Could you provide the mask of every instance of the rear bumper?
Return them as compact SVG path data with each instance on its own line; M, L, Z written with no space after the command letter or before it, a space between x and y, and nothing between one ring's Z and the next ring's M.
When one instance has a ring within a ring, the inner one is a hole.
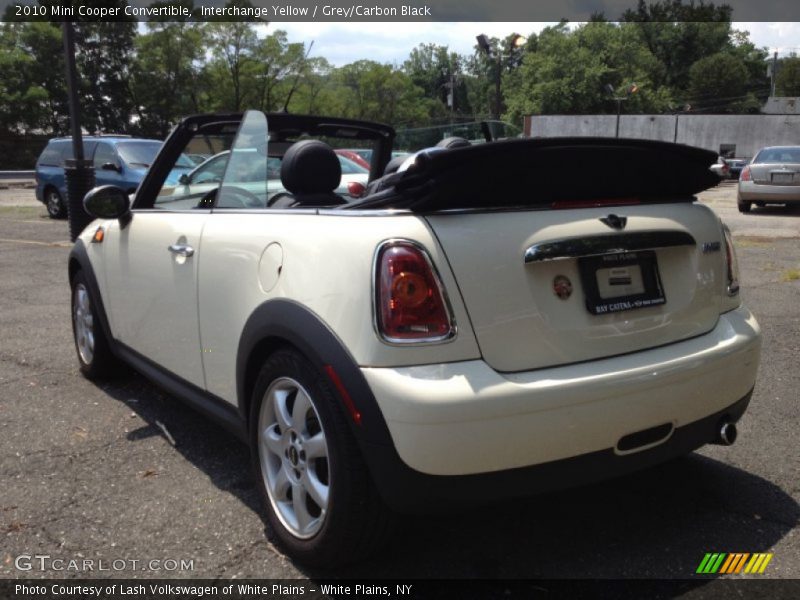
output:
M782 186L765 184L756 184L751 181L745 182L740 181L738 188L737 198L739 202L754 202L759 201L783 203L792 202L800 202L800 185L786 185Z
M482 360L395 369L361 368L390 431L392 444L373 449L384 465L370 470L385 482L384 473L391 472L410 486L443 486L443 494L451 483L485 477L504 479L509 471L525 471L537 480L513 488L521 493L551 488L549 481L538 481L543 473L548 480L568 460L591 464L597 479L653 464L703 445L713 438L719 418L729 412L740 417L754 384L760 353L760 330L752 314L745 307L723 314L712 331L699 337L642 352L578 364L523 373L504 374L494 371ZM617 446L623 437L666 424L668 432L652 442L623 451Z
M399 512L412 513L427 513L451 507L455 504L461 507L475 506L500 499L529 496L589 484L623 475L656 465L689 453L714 440L722 420L736 422L743 415L750 401L752 391L731 406L674 430L668 441L650 449L630 454L620 455L609 449L533 466L485 474L453 476L437 476L421 473L410 468L403 462L392 447L381 445L368 445L369 461L374 479L386 503Z

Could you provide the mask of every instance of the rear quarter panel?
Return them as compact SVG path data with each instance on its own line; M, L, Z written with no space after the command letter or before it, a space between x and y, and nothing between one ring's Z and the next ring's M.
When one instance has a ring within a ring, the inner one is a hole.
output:
M401 366L458 361L479 358L479 351L454 279L442 252L424 221L414 215L388 216L350 214L346 216L295 211L284 213L231 211L213 214L204 229L199 257L199 318L206 383L210 392L232 403L236 403L236 365L238 345L246 321L257 307L270 299L281 298L296 301L320 318L342 342L359 366ZM458 335L451 342L419 346L391 346L380 341L373 326L372 268L376 248L383 240L401 238L417 241L428 250L447 290L458 329Z

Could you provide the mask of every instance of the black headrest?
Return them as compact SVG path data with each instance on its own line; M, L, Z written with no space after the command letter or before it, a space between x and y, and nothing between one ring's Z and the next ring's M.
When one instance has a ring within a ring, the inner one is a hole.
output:
M281 167L281 180L284 188L293 194L309 194L333 192L340 185L341 175L341 165L337 156L331 147L323 142L316 140L304 140L291 145L283 157Z
M436 147L445 148L457 148L471 146L470 142L464 138L458 137L449 137L441 140L436 144Z
M384 169L383 174L386 175L396 172L403 163L406 160L407 156L398 156L393 158L389 161Z

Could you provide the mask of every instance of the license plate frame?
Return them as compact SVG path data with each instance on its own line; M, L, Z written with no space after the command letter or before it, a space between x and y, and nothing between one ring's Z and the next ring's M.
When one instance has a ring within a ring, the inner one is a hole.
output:
M794 182L794 173L790 172L772 172L771 175L771 183L782 184L790 184Z
M639 251L582 257L577 260L587 309L592 315L601 315L663 305L667 302L661 280L655 250ZM612 268L629 269L640 269L643 292L632 294L622 294L618 296L602 297L598 280L598 272L610 272Z

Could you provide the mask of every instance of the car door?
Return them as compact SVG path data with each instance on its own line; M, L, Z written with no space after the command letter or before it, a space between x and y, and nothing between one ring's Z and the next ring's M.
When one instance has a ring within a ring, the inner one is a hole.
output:
M201 254L201 235L209 210L133 210L130 222L123 228L117 220L110 224L106 234L106 278L113 333L119 341L163 368L200 387L204 386L198 326L197 285L197 267Z

